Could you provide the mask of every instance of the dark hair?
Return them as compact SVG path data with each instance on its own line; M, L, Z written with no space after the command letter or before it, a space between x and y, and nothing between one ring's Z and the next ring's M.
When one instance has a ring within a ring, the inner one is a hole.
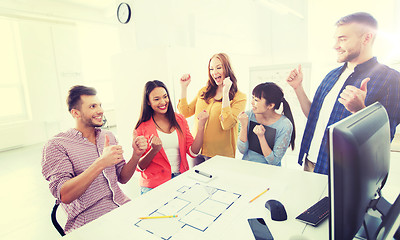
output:
M175 114L170 96L165 84L162 82L158 80L153 80L155 81L149 81L145 84L144 91L140 116L135 128L136 130L141 124L142 123L148 121L153 116L154 112L152 108L149 104L149 96L150 94L155 88L160 87L164 88L167 94L169 99L168 108L166 114L168 119L170 123L170 128L174 127L179 130L182 134L182 131L176 119Z
M338 20L335 25L338 26L340 26L352 23L354 22L368 26L376 30L378 28L378 24L376 20L371 14L364 12L357 12L343 17Z
M231 67L230 61L228 55L224 53L217 53L212 56L209 61L208 66L208 79L207 84L206 91L202 93L201 97L208 103L210 99L214 97L218 88L218 87L210 73L210 65L212 58L216 58L220 60L223 66L225 77L230 77L231 82L232 80L232 85L229 92L229 100L232 100L238 90L237 84L237 80L233 71Z
M279 109L281 103L282 101L283 107L283 115L285 115L291 122L293 126L293 129L290 143L292 150L294 149L295 141L295 126L293 116L289 105L284 96L282 89L276 84L272 82L266 82L258 85L253 89L252 94L254 96L260 99L263 98L266 100L266 105L271 104L271 103L275 104L274 109Z
M76 85L72 87L71 88L67 97L67 101L68 109L70 112L73 108L74 109L80 110L82 102L81 100L81 96L83 95L87 95L92 96L97 94L97 91L93 88L80 85Z

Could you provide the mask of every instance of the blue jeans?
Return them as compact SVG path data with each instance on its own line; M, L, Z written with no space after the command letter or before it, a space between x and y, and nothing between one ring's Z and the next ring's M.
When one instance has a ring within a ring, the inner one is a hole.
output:
M140 192L141 190L141 195L142 195L148 192L154 188L142 187L141 186ZM177 176L181 174L179 173L172 173L171 175L171 179L176 177Z
M190 169L191 168L202 163L211 158L212 157L210 157L203 155L199 154L196 158L193 158L192 157L191 162L189 162L190 167L189 165Z
M151 190L153 189L151 188L145 187L141 187L140 192L141 190L141 195L145 194L146 193Z

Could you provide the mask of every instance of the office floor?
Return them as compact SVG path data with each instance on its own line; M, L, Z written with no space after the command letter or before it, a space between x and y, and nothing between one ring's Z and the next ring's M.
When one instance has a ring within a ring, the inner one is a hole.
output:
M44 179L41 173L41 151L43 144L38 144L9 151L0 152L0 197L1 201L0 208L0 239L5 240L34 239L56 239L60 237L58 233L54 228L50 219L50 214L55 201L48 189L48 184ZM120 186L124 192L132 199L139 196L139 189L136 175L128 184ZM283 167L293 168L301 170L300 166L296 164L296 154L288 152ZM58 215L61 225L65 224L65 215L60 207ZM391 189L387 189L392 194L398 191L399 184L394 180L395 186ZM400 175L398 168L400 164L393 160L392 163L396 162L396 170L393 175ZM389 198L394 200L396 195L394 195Z
M51 206L55 203L49 192L46 183L41 175L40 159L41 159L40 146L34 145L35 146L26 147L15 150L12 150L0 153L0 197L1 201L0 208L1 215L0 224L0 239L55 239L59 236L57 232L53 230L50 219Z

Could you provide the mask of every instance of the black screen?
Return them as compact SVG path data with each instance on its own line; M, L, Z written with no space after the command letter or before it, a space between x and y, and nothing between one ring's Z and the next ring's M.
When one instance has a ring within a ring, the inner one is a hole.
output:
M388 175L390 159L390 126L388 117L385 108L378 102L336 123L329 127L330 166L329 193L331 201L330 234L330 239L352 239L360 228L364 220L370 202L378 196L385 182Z
M274 239L265 222L263 218L251 218L253 219L248 219L248 221L252 230L253 233L256 240L272 240Z

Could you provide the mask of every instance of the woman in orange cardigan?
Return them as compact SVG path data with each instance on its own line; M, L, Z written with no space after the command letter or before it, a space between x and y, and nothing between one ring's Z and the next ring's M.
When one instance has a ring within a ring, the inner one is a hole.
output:
M146 83L144 91L141 113L139 120L135 128L137 132L138 136L143 136L147 139L149 144L147 149L139 160L137 170L141 172L141 176L139 180L142 194L152 189L189 169L186 154L188 154L192 157L196 157L201 148L203 140L204 128L208 115L206 111L201 112L198 116L198 131L194 140L191 134L186 119L181 115L174 112L167 88L161 81L155 80Z

